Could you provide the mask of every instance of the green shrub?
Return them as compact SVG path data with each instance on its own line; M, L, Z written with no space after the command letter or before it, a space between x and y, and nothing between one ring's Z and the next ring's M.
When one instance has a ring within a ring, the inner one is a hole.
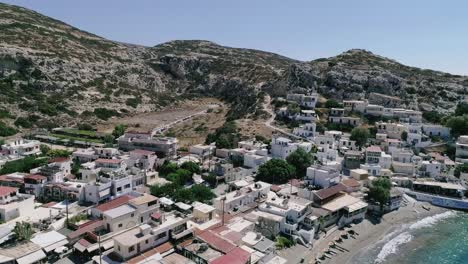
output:
M97 108L93 110L95 111L94 112L95 116L99 118L99 119L106 120L114 116L119 116L119 113L116 111L112 109L102 108Z
M31 122L27 119L22 117L18 117L15 121L14 124L15 126L25 128L31 128L33 126Z
M126 105L133 107L133 108L137 108L140 103L141 103L141 99L139 98L128 98L126 101Z
M17 132L17 130L11 127L0 121L0 136L3 137L11 136L16 134Z

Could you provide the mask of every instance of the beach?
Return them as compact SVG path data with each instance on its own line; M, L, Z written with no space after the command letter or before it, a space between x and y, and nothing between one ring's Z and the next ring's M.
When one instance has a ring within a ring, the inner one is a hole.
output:
M412 200L405 206L400 207L399 209L386 214L380 219L367 218L360 223L344 230L337 229L325 235L323 233L319 240L315 242L308 259L310 263L315 263L315 257L319 257L323 255L324 250L328 249L331 243L337 239L349 229L353 230L356 234L350 235L340 243L336 243L337 247L331 249L333 252L319 262L322 263L345 263L349 264L360 263L377 263L381 261L390 254L395 253L396 247L399 243L404 243L410 238L403 233L395 238L394 245L389 244L384 246L378 256L381 260L375 259L363 261L360 256L365 254L378 243L384 241L389 240L392 235L404 227L413 225L419 221L425 222L429 221L433 221L432 217L444 216L449 210L442 208L433 206L429 204ZM423 206L429 210L424 209Z

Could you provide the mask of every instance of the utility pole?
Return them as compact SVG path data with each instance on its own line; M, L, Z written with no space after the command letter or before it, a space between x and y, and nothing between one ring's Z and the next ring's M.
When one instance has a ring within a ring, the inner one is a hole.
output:
M226 196L225 196L221 199L222 203L222 226L224 226L224 223L225 219L224 221L225 208L225 204Z
M69 221L68 210L68 202L69 204L68 198L65 200L66 204L66 226L68 229L69 225Z

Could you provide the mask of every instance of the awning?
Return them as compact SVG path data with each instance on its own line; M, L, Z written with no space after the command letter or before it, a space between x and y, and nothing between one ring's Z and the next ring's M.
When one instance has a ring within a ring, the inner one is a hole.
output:
M87 249L87 251L91 253L92 252L98 249L99 247L98 243L97 243L90 245Z
M78 242L74 244L74 248L81 252L84 252L86 249L87 248Z
M69 243L68 242L65 238L64 240L62 240L46 247L42 249L47 252L47 253L56 249L57 248L65 245Z
M359 210L368 206L368 204L364 202L360 201L358 202L348 206L347 207L349 213Z
M37 262L41 260L47 256L45 254L42 250L42 249L35 252L25 256L18 259L17 258L17 263L20 264L29 264Z
M104 244L103 242L101 246L106 250L107 250L113 247L114 246L114 242L111 238L110 240L104 242Z

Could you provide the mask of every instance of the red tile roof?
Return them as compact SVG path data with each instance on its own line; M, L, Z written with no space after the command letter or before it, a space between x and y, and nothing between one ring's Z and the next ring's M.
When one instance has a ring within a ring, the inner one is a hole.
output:
M13 182L20 183L24 183L24 180L20 178L9 177L9 175L1 175L0 177L0 181L7 182Z
M340 183L338 184L333 186L325 189L320 190L315 193L321 200L326 199L342 191L346 190L346 186Z
M220 251L224 253L228 253L236 247L236 245L211 231L206 231L198 235L198 239L199 238L208 244L215 249Z
M124 195L110 201L103 204L97 206L95 209L101 212L104 212L120 206L125 204L130 200L134 198L134 197L128 195Z
M0 196L3 196L11 194L9 193L17 192L18 189L13 187L4 186L0 186Z
M131 259L124 263L131 264L133 264L140 263L149 257L159 253L161 254L170 250L174 247L173 246L170 242L166 242L148 251L141 253L137 256Z
M270 190L274 192L279 192L281 189L281 187L277 185L271 185Z
M382 152L381 148L378 146L370 146L366 148L366 151L371 152Z
M352 187L360 187L360 183L356 180L354 178L350 178L348 179L344 179L341 183L345 185L345 186Z
M49 208L57 204L56 202L48 202L50 203L42 204L42 207Z
M223 264L227 263L232 264L245 264L249 262L250 258L250 253L246 251L239 247L236 247L225 255L219 257L210 262L210 264Z
M102 163L117 164L122 162L122 160L120 159L98 159L94 161L97 163Z
M60 163L69 161L70 159L66 157L59 157L51 159L47 162L50 163Z
M100 220L93 223L82 228L80 228L72 232L67 235L68 239L74 239L80 237L80 236L93 231L100 227L104 226L104 221L102 220Z
M92 244L88 241L84 239L80 239L77 243L78 243L85 247L86 248Z
M151 213L151 218L156 219L162 218L161 217L161 213L157 212L156 212L152 214Z
M28 175L23 178L27 179L42 180L47 179L47 177L41 175L35 174L30 174L32 175Z

